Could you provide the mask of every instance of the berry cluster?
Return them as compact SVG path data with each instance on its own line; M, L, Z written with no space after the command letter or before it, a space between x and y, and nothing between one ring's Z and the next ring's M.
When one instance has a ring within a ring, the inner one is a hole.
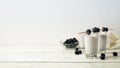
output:
M95 27L92 29L93 33L97 33L101 31L100 30L98 27Z
M103 27L102 30L104 32L108 32L109 29L107 27Z
M96 33L100 32L100 30L98 27L94 27L92 30L88 29L86 30L86 34L90 35L92 32L95 33Z
M76 47L79 43L77 39L75 38L69 38L71 39L67 39L67 40L63 42L63 45L67 47L68 48L72 48Z
M95 33L99 33L100 32L100 28L96 27L95 27L93 28L91 29L93 30L88 29L86 30L86 34L90 35L92 32ZM108 32L109 29L107 27L103 27L101 30L104 32Z

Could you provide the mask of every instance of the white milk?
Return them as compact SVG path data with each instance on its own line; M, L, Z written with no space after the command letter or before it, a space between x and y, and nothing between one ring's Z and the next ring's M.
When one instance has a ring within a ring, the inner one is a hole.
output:
M98 50L99 52L107 50L106 49L107 37L108 36L104 34L100 34L98 37Z
M96 55L97 54L98 42L98 37L97 36L93 37L95 36L85 35L87 36L84 36L85 47L86 55Z

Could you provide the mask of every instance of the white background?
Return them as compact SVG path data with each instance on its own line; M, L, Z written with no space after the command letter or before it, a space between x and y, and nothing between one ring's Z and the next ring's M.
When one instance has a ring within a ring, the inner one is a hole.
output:
M120 33L119 29L120 25L119 23L120 21L120 0L0 0L0 44L13 44L17 45L18 44L22 44L49 43L59 43L60 40L69 36L70 37L74 37L78 32L83 31L88 28L90 28L96 26L101 26L99 27L106 26L112 28L119 33Z

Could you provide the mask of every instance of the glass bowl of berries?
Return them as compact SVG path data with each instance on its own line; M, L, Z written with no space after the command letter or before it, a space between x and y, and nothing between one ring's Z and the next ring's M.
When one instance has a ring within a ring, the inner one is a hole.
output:
M74 48L79 45L79 41L75 38L70 38L68 39L67 39L62 43L65 47L66 45L66 48Z

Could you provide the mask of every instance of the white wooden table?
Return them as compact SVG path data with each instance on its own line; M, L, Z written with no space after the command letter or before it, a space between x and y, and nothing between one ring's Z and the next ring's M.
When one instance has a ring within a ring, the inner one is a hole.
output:
M15 67L23 65L24 66L28 66L28 68L31 64L32 65L36 67L36 66L49 67L55 67L53 66L58 67L56 66L64 67L68 67L73 68L75 66L76 68L81 67L90 67L92 68L93 65L97 67L98 68L99 68L99 66L103 65L105 67L115 67L115 66L119 68L120 66L120 52L119 48L118 50L109 50L107 51L107 55L106 60L101 60L98 58L90 59L86 59L84 50L83 49L83 54L79 55L75 55L74 52L74 50L70 49L66 49L65 47L60 44L38 44L22 45L10 44L6 45L8 44L4 44L0 46L0 67L3 66L7 67L12 66L15 64L17 66ZM113 57L112 54L113 51L117 51L119 54L119 56L117 57Z

